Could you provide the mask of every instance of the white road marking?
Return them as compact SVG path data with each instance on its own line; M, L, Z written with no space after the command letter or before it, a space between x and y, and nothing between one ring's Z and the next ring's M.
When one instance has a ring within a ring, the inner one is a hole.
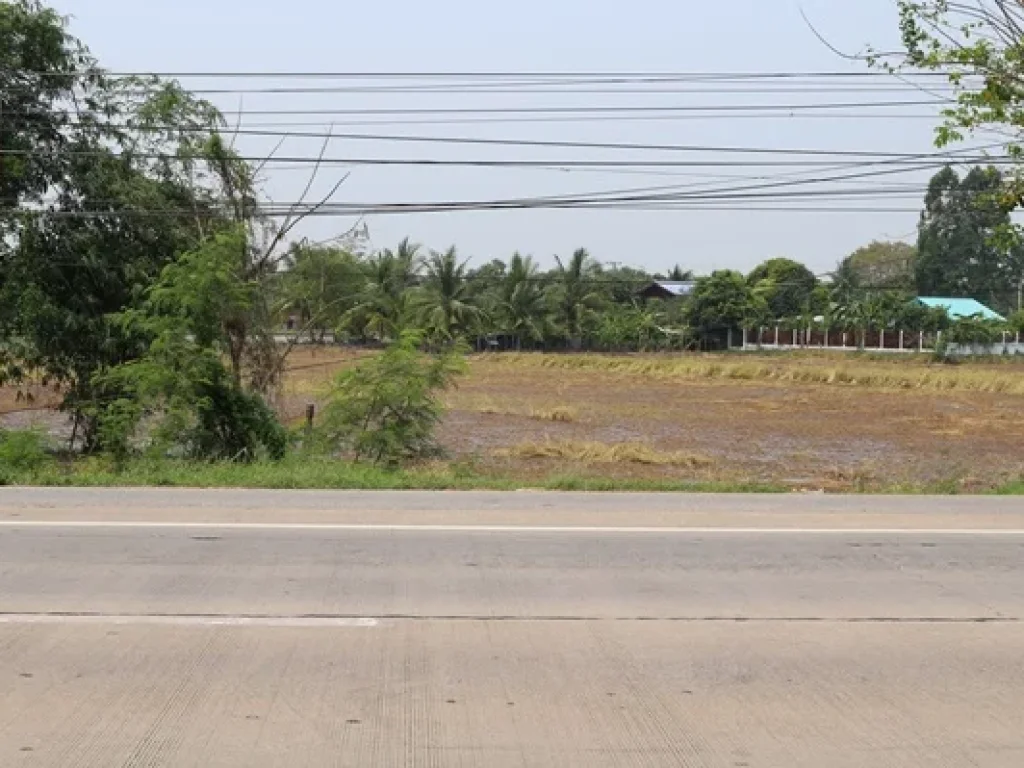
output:
M45 528L192 530L301 531L452 533L598 534L727 535L731 534L864 535L979 536L1024 536L1024 529L998 528L835 528L739 527L684 527L582 526L489 525L378 524L190 522L122 521L39 521L6 519L0 521L0 528Z
M109 615L92 614L88 615L60 614L1 614L0 624L15 625L33 624L118 625L202 626L253 627L310 628L374 628L381 622L374 618L308 617L248 617L227 616Z

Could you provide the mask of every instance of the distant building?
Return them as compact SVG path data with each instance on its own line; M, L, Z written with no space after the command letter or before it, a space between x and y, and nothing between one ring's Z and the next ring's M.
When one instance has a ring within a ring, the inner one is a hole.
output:
M917 301L930 308L944 308L952 321L960 320L960 319L978 316L985 320L1006 321L1004 317L974 299L964 298L918 297Z
M684 298L689 297L693 293L696 286L696 281L655 281L640 291L638 295L642 298L649 299L661 299Z

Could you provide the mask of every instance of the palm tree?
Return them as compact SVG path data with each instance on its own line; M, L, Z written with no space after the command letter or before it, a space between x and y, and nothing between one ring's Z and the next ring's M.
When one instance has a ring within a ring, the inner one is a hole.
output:
M408 319L408 292L415 283L416 273L422 262L418 254L420 246L412 243L406 237L394 252L388 248L366 261L366 286L358 297L355 306L344 316L344 324L362 335L384 341L397 337Z
M600 295L592 288L592 282L598 271L598 265L585 249L578 249L566 264L556 255L557 268L556 272L559 282L558 305L559 320L563 323L565 332L572 348L579 349L582 344L582 326L588 314L600 304Z
M476 304L466 277L467 262L459 262L456 249L453 245L446 253L433 252L426 262L426 275L424 283L415 295L414 304L419 323L430 337L443 342L450 342L465 335L483 315L482 311Z
M538 341L544 338L549 326L544 290L537 281L539 269L531 257L524 257L516 252L510 261L506 275L499 285L495 305L495 314L502 332L515 337L516 350L520 350L523 337L532 341Z
M831 297L834 302L844 305L854 300L861 287L860 276L849 257L838 263L835 270L830 274L831 282Z
M684 270L680 265L676 264L668 274L667 279L668 281L679 282L686 282L694 280L694 274L692 270Z

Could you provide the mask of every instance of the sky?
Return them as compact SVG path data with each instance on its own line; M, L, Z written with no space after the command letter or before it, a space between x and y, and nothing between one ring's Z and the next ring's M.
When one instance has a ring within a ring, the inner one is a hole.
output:
M840 58L815 36L802 15L836 48L855 53L869 45L892 49L898 41L895 0L774 0L738 0L717 3L589 0L525 1L502 4L451 0L351 3L331 0L50 0L51 5L72 17L71 31L88 45L106 69L123 72L478 72L768 72L863 71L864 64ZM541 210L378 216L367 221L374 248L391 246L405 236L439 251L453 244L474 264L522 251L546 264L583 246L599 259L658 271L679 264L701 273L723 268L747 270L769 257L791 256L823 274L856 248L874 239L915 239L918 214L910 210L867 213L769 212L733 208L720 211ZM336 126L334 130L421 136L756 147L810 148L913 153L932 153L934 124L921 109L872 110L892 117L830 119L787 116L770 119L710 119L382 126L357 129ZM675 184L723 184L743 181L707 178L708 174L775 176L785 170L764 168L607 170L355 166L334 200L341 202L498 199ZM260 123L253 111L273 109L348 109L438 106L443 108L615 104L740 104L847 99L915 99L918 93L832 95L696 94L683 92L657 95L506 95L211 94L221 109L245 112L245 125ZM592 157L638 157L572 149L401 144L340 139L331 143L330 154L341 157L364 156L561 160ZM307 180L306 169L275 166L266 173L265 192L275 200L296 200ZM352 219L318 218L304 223L301 234L320 241L350 228ZM316 155L320 141L291 138L280 151L288 155ZM277 139L246 136L238 144L246 154L267 154ZM314 182L314 194L324 194L345 171L330 167ZM232 86L220 80L184 80L186 87ZM280 84L278 80L235 80L232 87ZM918 181L922 188L928 176L899 177L898 182ZM712 160L724 157L711 151L694 157Z

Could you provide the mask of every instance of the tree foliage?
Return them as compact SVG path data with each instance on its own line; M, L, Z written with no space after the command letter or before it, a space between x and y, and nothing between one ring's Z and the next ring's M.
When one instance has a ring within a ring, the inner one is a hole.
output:
M467 263L459 261L455 246L443 253L433 252L425 263L426 274L422 285L413 297L419 326L426 334L428 339L434 342L448 343L465 338L473 328L478 328L484 312L477 304L477 299L467 279Z
M698 279L693 295L688 305L688 323L699 333L706 336L713 332L755 325L767 315L767 305L763 297L758 296L741 273L729 270L720 270L705 278Z
M239 316L245 316L256 294L256 286L239 279L242 268L241 232L225 232L166 267L139 309L123 312L118 319L127 332L146 341L145 350L139 357L96 373L92 383L103 399L95 408L103 447L122 457L130 454L143 421L155 421L149 432L152 449L160 453L177 453L191 458L249 460L265 455L281 459L286 449L286 438L273 413L258 393L245 391L223 362L233 341L229 329Z
M917 289L921 295L963 297L971 297L1004 309L1017 278L1024 269L1021 248L997 236L1010 225L1010 214L997 200L1003 184L1002 174L995 168L973 168L961 179L954 169L947 167L933 177L929 186L919 227L918 258L916 269Z
M917 258L917 247L898 241L893 242L876 240L856 250L844 260L840 273L842 279L849 280L854 286L872 289L913 291L916 285L915 274Z
M343 318L343 325L360 337L385 342L396 339L412 320L408 298L416 280L417 272L421 265L420 246L405 238L395 250L386 249L365 261L363 289L357 297L355 305Z
M775 258L766 261L754 269L747 278L749 284L760 297L766 301L768 313L776 319L797 317L804 311L818 282L814 274L804 265L790 259L782 258Z
M434 440L434 431L444 410L438 395L452 386L464 369L464 361L459 347L448 347L441 355L429 356L420 352L421 336L414 332L405 332L379 355L338 375L329 393L319 433L320 442L330 450L351 452L356 460L367 459L378 464L391 465L436 454L438 448Z
M322 344L328 333L335 332L344 325L345 317L356 305L360 294L365 288L365 276L362 263L357 254L337 246L313 246L301 242L291 248L284 266L286 270L282 276L282 302L281 313L296 317L299 325L294 330L301 335L307 334Z
M542 340L552 332L545 292L539 280L539 269L532 259L515 252L495 292L492 314L495 322L495 329L514 338L516 349L520 347L523 340L534 342Z
M571 346L576 349L581 345L584 326L593 312L601 303L601 295L596 289L595 282L599 273L599 266L585 249L578 249L567 262L556 256L556 270L557 286L555 290L555 300L557 317Z

